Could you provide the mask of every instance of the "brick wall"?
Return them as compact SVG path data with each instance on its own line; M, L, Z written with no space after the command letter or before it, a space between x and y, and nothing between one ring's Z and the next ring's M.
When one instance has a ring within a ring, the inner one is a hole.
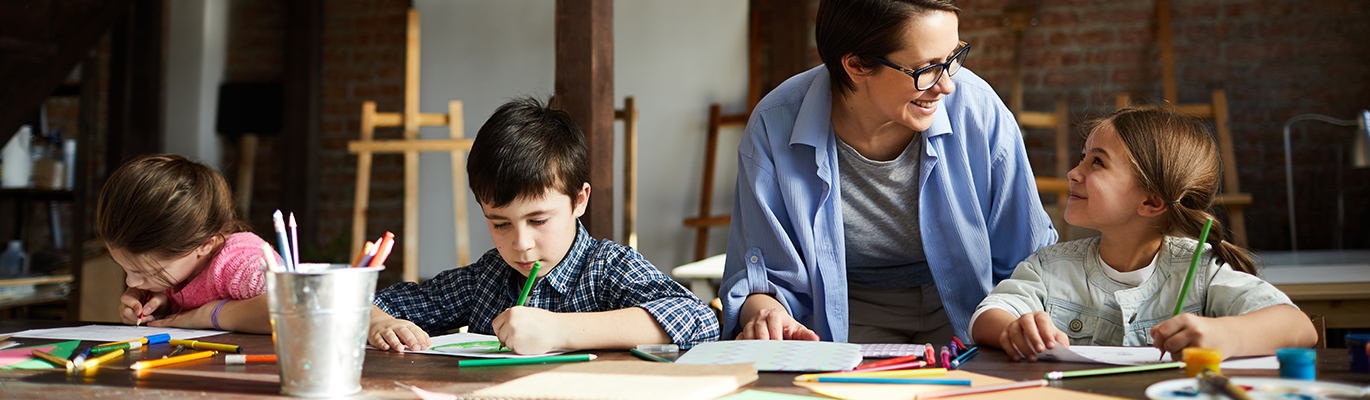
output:
M1370 37L1370 2L1359 0L1298 1L1292 0L1172 0L1171 19L1180 103L1209 103L1211 89L1226 89L1241 191L1253 194L1253 205L1245 210L1251 247L1260 250L1288 250L1289 242L1281 125L1296 114L1317 113L1345 119L1370 106ZM1023 46L1025 110L1050 111L1057 100L1069 101L1073 124L1110 113L1118 93L1153 102L1163 97L1153 0L961 0L962 15L960 35L975 46L967 66L992 84L1007 104L1011 88L1013 35L1003 24L1004 7L1022 4L1037 5L1037 25L1024 33ZM1370 248L1370 232L1364 223L1370 215L1370 169L1349 169L1349 154L1345 154L1339 179L1336 151L1348 152L1354 130L1310 121L1294 126L1292 139L1299 249L1336 249L1339 237L1344 248ZM1051 130L1029 130L1024 137L1035 172L1044 176L1054 169ZM1338 186L1343 192L1346 228L1337 229ZM1071 145L1075 152L1083 142L1076 137Z
M227 58L224 78L228 82L261 82L278 81L282 80L284 47L284 20L285 6L279 2L268 0L234 0L230 6ZM248 215L242 217L252 224L256 232L276 246L271 214L279 206L281 186L279 164L271 161L280 155L277 149L278 135L260 136L256 151L257 157L254 164L252 206ZM227 143L230 138L220 136L226 141L223 146L224 174L236 191L240 164L240 142Z

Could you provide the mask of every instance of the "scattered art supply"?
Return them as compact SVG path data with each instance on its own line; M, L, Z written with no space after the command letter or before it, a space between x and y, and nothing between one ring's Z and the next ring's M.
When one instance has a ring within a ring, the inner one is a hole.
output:
M701 343L676 360L676 364L729 364L754 363L755 368L760 371L797 371L801 372L842 371L851 370L863 360L857 344L813 341L781 341L739 340Z
M91 348L91 354L98 355L117 350L124 350L129 351L138 349L142 347L143 343L135 340L135 341L124 342L115 344L103 345L95 346Z
M1364 389L1356 386L1329 382L1253 377L1231 377L1230 382L1234 385L1247 388L1249 397L1259 399L1306 400L1333 399L1357 399L1364 394ZM1151 399L1174 400L1225 400L1230 398L1217 393L1203 392L1198 379L1180 378L1153 383L1145 391L1146 397Z
M178 355L184 351L187 347L183 344L176 346L172 351L167 354L162 356L162 358L174 357Z
M861 348L861 353L864 358L892 358L908 356L921 356L925 354L925 345L919 344L885 343L870 343L866 344L858 344Z
M93 358L89 358L80 365L80 368L85 369L90 369L104 363L115 359L122 358L126 351L118 349L108 353Z
M861 378L915 378L935 376L944 376L948 374L948 370L941 368L926 368L922 369L887 371L863 372L842 372L798 375L793 379L796 381L814 381L820 377L838 377Z
M1173 362L1171 363L1155 364L1120 367L1071 371L1053 371L1045 374L1044 378L1052 380L1056 380L1068 378L1137 372L1151 371L1182 368L1186 364L1182 362Z
M629 351L634 355L647 361L662 362L671 362L671 361L661 357L634 348Z
M1219 393L1227 397L1238 400L1251 400L1245 389L1233 384L1230 379L1213 370L1205 369L1200 374L1199 385L1202 391Z
M1276 350L1276 356L1279 361L1280 378L1291 379L1313 380L1317 377L1315 371L1317 355L1315 350L1304 348L1286 348Z
M563 355L527 358L491 359L465 360L458 361L458 367L482 367L553 363L592 361L598 357L593 354L576 354L574 355Z
M406 385L397 381L396 380L395 384L399 386L410 390L422 400L457 400L457 396L452 394L429 391L416 386Z
M43 350L47 353L65 360L70 361L72 354L76 351L80 341L73 340L34 346L24 346L12 350ZM36 370L40 369L44 370L53 368L52 364L37 358L32 358L3 367L0 367L0 369L11 370Z
M918 361L923 355L907 355L869 363L862 364L852 369L857 371L883 367L891 365L904 364L911 362ZM920 353L921 351L921 344L920 346Z
M232 355L227 355L225 359L225 363L230 365L256 363L277 363L277 356L273 354L267 355L252 355L234 354Z
M184 345L190 348L200 350L210 350L233 353L241 353L241 346L235 345L202 342L194 340L171 340L170 345Z
M502 349L496 336L470 333L458 333L439 336L430 338L430 347L425 350L412 351L405 351L409 354L424 354L484 358L527 358L563 354L567 351L558 350L541 354L520 355L506 348Z
M942 346L940 354L941 358L940 359L941 363L940 365L944 368L951 368L951 353L947 346Z
M64 359L51 354L45 351L36 349L31 351L31 355L36 358L44 361L56 367L69 370L74 369L74 364L69 360Z
M16 364L29 360L35 357L35 352L44 352L53 350L56 346L50 345L34 348L25 348L5 350L0 350L0 367Z
M934 349L931 343L927 343L925 346L925 360L929 366L937 367L937 361Z
M867 372L890 371L898 370L919 369L926 367L927 363L923 361L912 361L905 363L893 364L870 368L865 369L853 370L855 372Z
M1050 381L1043 379L1019 382L959 389L918 394L915 399L928 399L952 397L976 394L997 392L1004 391L1031 388L1044 387L1048 385Z
M1192 257L1191 264L1187 272L1187 276L1182 285L1182 289L1171 317L1179 316L1182 312L1184 303L1194 280L1194 276L1204 248L1203 244L1207 243L1206 239L1210 231L1213 222L1213 218L1207 218L1199 240ZM1164 359L1165 355L1163 352L1158 358L1158 362Z
M950 368L959 368L961 364L965 363L974 357L980 352L978 346L969 349L962 353L962 354L952 361Z
M829 377L819 376L809 381L816 382L843 383L863 383L886 384L909 384L932 385L965 386L971 386L971 380L947 379L907 378L871 378L849 377Z
M1182 355L1185 365L1186 377L1192 378L1198 376L1203 370L1211 370L1218 373L1221 372L1220 364L1222 360L1221 350L1213 349L1191 347L1182 349Z
M80 340L106 342L137 340L161 334L167 334L170 339L191 339L227 333L223 331L209 330L199 330L157 327L117 325L85 325L87 326L41 329L33 329L15 333L16 337L47 339Z
M163 366L181 363L210 358L217 354L217 351L209 350L166 358L139 361L130 366L131 369L137 370L155 368Z

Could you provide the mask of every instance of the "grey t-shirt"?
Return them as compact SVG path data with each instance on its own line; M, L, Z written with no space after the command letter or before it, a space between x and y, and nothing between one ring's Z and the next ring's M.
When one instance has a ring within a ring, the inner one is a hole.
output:
M855 149L838 139L838 157L846 257L846 268L848 281L879 289L910 288L934 282L922 246L918 213L920 152L922 148L922 139L919 133L896 159L889 161L873 161L859 154Z

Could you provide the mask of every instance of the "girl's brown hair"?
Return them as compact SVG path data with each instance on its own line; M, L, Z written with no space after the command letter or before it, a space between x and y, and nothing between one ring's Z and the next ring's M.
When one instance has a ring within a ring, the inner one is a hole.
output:
M249 225L238 219L229 188L224 178L212 168L179 155L153 154L139 156L124 164L110 175L99 195L96 211L96 232L109 248L123 250L140 259L140 268L147 275L156 276L170 286L176 285L162 270L148 267L157 264L151 258L170 259L184 256L210 240L222 240L232 234L249 230Z
M1161 198L1168 203L1161 229L1165 235L1199 239L1206 219L1215 219L1207 239L1216 256L1231 265L1234 269L1256 275L1254 263L1248 251L1225 240L1225 228L1208 212L1219 188L1221 166L1217 145L1207 127L1197 120L1164 109L1121 109L1096 123L1111 125L1127 149L1139 186L1145 191Z

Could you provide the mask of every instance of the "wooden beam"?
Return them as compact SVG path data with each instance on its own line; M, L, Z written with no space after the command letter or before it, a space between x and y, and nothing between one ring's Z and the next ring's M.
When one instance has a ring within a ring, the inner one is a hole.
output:
M278 157L281 185L292 190L282 190L280 196L280 208L291 210L302 217L299 228L303 246L311 244L317 246L323 236L319 234L319 159L321 144L322 99L323 0L299 0L284 2L286 21L282 46L289 51L284 52L282 79L283 83L283 99L282 130L278 138L280 153L288 156ZM306 262L322 260L302 260Z
M613 89L613 0L556 0L556 63L555 94L560 107L571 115L585 134L589 150L590 182L594 192L603 194L598 201L590 201L586 214L580 219L592 236L598 238L613 238L613 168L614 142L613 119L614 114Z

